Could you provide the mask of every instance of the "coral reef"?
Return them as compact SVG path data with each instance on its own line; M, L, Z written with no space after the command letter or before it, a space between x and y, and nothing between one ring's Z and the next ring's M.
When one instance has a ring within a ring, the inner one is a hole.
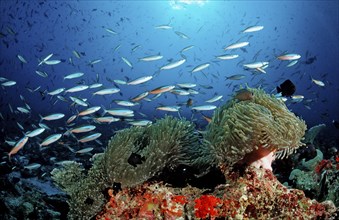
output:
M105 202L106 188L112 187L116 190L126 187L135 186L146 181L160 173L164 168L173 169L180 164L190 164L193 157L199 157L199 152L194 155L188 156L187 153L192 151L198 144L198 137L194 130L194 125L190 122L178 119L168 116L147 127L133 127L119 131L110 141L106 150L103 154L95 155L93 165L86 175L80 164L76 162L65 164L63 168L53 170L51 174L56 184L66 192L70 197L70 211L68 215L69 219L84 218L91 218L97 213Z
M324 218L330 218L336 210L335 206L330 202L319 203L314 200L307 199L301 190L289 189L282 185L276 178L270 170L260 169L251 167L246 170L244 175L240 177L234 178L234 173L229 173L228 179L230 179L230 183L217 187L211 194L205 194L203 190L191 187L181 188L176 188L168 187L160 183L151 184L147 183L134 188L126 188L116 194L111 191L109 201L105 206L104 210L97 216L97 219L202 219L214 219L218 218L239 219L301 219Z
M282 158L294 152L299 147L303 145L300 141L305 133L306 127L305 122L290 112L284 103L273 96L266 94L263 90L247 88L247 90L253 94L251 98L241 101L235 97L225 105L216 110L211 122L208 127L206 135L204 136L214 152L219 164L223 164L227 167L231 167L240 161L249 164L269 154L273 151L277 151L276 155Z

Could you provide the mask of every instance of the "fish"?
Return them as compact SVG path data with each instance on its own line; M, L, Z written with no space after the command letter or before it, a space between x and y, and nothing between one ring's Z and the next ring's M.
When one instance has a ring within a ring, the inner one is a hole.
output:
M89 147L82 149L75 152L75 153L82 154L91 152L94 148L92 147Z
M17 110L21 112L22 113L26 114L30 114L30 110L27 109L23 107L17 107Z
M205 101L205 102L212 103L217 101L221 99L222 99L223 95L218 95L214 97Z
M180 108L180 106L160 106L155 109L158 110L173 112L178 112Z
M252 69L263 68L267 67L269 64L269 62L253 62L255 63L244 64L243 66L246 68Z
M70 93L82 91L87 89L90 87L87 85L79 85L74 87L73 87L66 90L65 92L68 93L66 92Z
M201 71L209 67L210 65L210 63L205 63L200 65L199 65L195 67L191 70L191 74L192 73L196 72Z
M131 81L127 82L127 85L138 85L146 82L152 79L154 77L150 75L148 76L146 76L140 77Z
M82 106L87 107L88 105L85 100L75 97L71 96L69 98L75 103Z
M21 62L26 64L27 62L25 58L21 55L18 54L17 56L18 58Z
M109 113L111 115L116 116L133 117L134 115L134 111L129 109L121 108L113 108L115 109L110 109L108 110L104 109L104 113Z
M298 62L298 60L293 60L285 67L291 67L297 64Z
M160 70L169 70L177 67L181 65L186 62L186 59L183 59L173 62L167 64L161 67Z
M39 135L45 131L47 129L43 128L38 128L32 131L27 132L25 135L26 136L31 138L32 137L38 136Z
M335 120L332 121L332 122L336 129L339 129L339 122Z
M131 62L124 57L121 57L121 58L125 64L126 63L129 67L133 68L133 66Z
M45 78L49 76L48 75L47 72L43 71L36 70L35 72L40 76Z
M134 126L146 126L152 124L152 121L148 120L133 120L135 121L127 122L130 124Z
M115 35L117 34L118 33L113 30L109 28L105 28L106 31L114 35Z
M118 79L112 81L117 84L123 85L127 84L127 82L123 80L116 80Z
M61 60L48 60L44 62L46 65L55 65L61 63Z
M69 131L69 132L74 133L82 133L91 131L95 129L97 127L93 125L84 125L82 126L78 126L80 127L73 128L70 130Z
M229 60L234 59L239 57L239 55L235 54L226 54L217 56L215 57L222 60Z
M78 78L84 75L84 73L80 72L77 72L64 76L64 80L67 79L73 79Z
M47 94L52 95L57 95L63 92L64 90L65 92L65 88L59 88L57 89L52 91L47 93Z
M204 115L204 114L201 113L204 119L209 123L211 123L212 119L212 118L209 117Z
M232 75L224 78L231 80L239 80L245 78L246 76L242 74L234 74L236 75Z
M324 87L325 85L326 84L322 81L314 79L311 77L312 82L319 86Z
M197 84L191 83L178 83L177 86L179 86L181 88L192 88L197 86Z
M147 91L145 92L144 92L138 95L131 99L131 101L135 102L139 101L143 99L147 96L148 96L149 92Z
M139 154L132 152L128 159L127 160L128 163L134 167L138 167L136 166L143 163L142 162L146 161L145 160L145 157L144 157Z
M120 120L119 118L115 118L110 116L105 116L107 117L100 117L94 118L92 119L96 122L103 123L110 123L120 121Z
M41 164L37 163L34 163L24 166L24 169L32 170L39 169L41 166Z
M48 55L43 59L41 59L43 60L39 62L38 66L39 66L49 60L53 55L53 53L52 53Z
M14 146L8 154L8 155L10 159L11 155L13 155L17 153L20 149L22 149L27 142L29 138L28 136L25 136L18 141L16 143Z
M91 61L90 61L88 65L93 65L98 63L102 61L101 59L96 59Z
M188 46L184 48L179 52L182 53L191 49L195 46L193 45L189 45L191 46Z
M135 106L139 104L140 103L133 102L122 100L115 100L114 102L118 105L130 107L131 106Z
M169 86L162 86L157 88L150 91L148 92L151 94L158 94L170 91L171 90L176 87L172 85L167 85Z
M80 112L79 112L78 116L83 116L87 115L92 114L100 110L102 108L99 106L93 106L95 107L91 107L87 109Z
M170 92L176 95L190 95L190 92L186 90L182 89L172 89Z
M111 88L103 89L93 93L93 95L105 95L114 94L120 92L120 89L118 88L112 87L114 88Z
M175 31L175 34L184 39L189 39L189 37L185 34L181 32L177 31Z
M99 133L93 133L95 134L88 135L83 137L78 140L79 142L84 143L95 140L96 139L98 138L103 134Z
M236 43L229 45L228 46L223 49L225 50L230 50L244 47L250 44L248 43L250 42L239 42L237 43Z
M90 89L102 87L104 85L101 83L96 83L89 85L89 87Z
M62 134L53 134L44 139L40 145L41 146L46 146L51 144L59 140L62 136Z
M74 56L78 58L79 60L81 57L80 53L75 50L72 51L72 52Z
M244 33L249 33L259 31L263 29L265 27L263 26L251 26L249 27L248 27L241 32Z
M290 54L286 54L278 56L277 59L285 61L286 59L286 61L297 60L301 58L301 55L297 54L293 54L294 53Z
M16 85L16 81L6 81L8 82L4 82L0 85L7 87L8 87Z
M217 108L217 106L213 105L202 105L200 106L196 106L192 107L192 110L200 111L213 110Z
M288 79L289 80L286 80L276 88L278 93L282 93L280 94L285 97L289 97L293 95L295 93L296 89L296 88L292 81Z
M164 29L162 30L172 29L172 27L168 25L159 25L154 27L156 28L154 29Z
M66 122L68 124L69 124L75 120L77 116L78 115L72 115L71 118L70 116Z
M148 56L141 58L139 58L139 61L146 61L146 62L159 60L163 58L163 56L159 54L157 55Z
M252 100L254 95L253 92L252 92L247 89L240 89L242 90L238 90L235 95L234 98L239 100L240 101Z
M40 116L42 120L48 120L46 121L57 120L62 118L66 115L62 113L54 113L56 114L51 114L43 117L41 116Z

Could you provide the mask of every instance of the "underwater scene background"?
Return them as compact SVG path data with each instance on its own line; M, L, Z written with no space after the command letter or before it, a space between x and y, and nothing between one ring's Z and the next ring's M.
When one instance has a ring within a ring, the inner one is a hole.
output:
M203 132L210 121L216 108L221 107L238 92L248 88L260 88L284 101L290 111L304 120L308 128L321 124L323 128L311 146L299 154L306 158L315 156L317 148L324 156L318 161L339 159L339 75L339 1L192 1L186 0L164 1L21 1L7 0L0 2L1 19L0 24L0 108L1 178L3 182L1 188L2 218L16 217L39 216L34 209L17 198L22 190L18 189L21 179L28 178L26 184L39 185L43 195L60 195L60 191L52 184L50 172L64 161L83 162L86 169L91 166L90 159L94 154L104 152L110 138L123 129L136 126L148 126L167 114L193 122L197 131ZM325 189L308 189L289 178L290 173L303 158L294 156L293 166L289 160L272 167L279 180L306 191L307 196L318 199ZM43 217L66 218L62 210L68 210L64 195L61 199L44 200L50 212ZM282 96L276 89L289 79L296 88L292 95ZM63 214L51 214L53 209ZM16 201L8 204L9 197Z

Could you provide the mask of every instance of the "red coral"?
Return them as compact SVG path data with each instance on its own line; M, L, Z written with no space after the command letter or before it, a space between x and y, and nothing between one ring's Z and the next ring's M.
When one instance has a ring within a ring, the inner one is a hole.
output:
M195 216L199 218L213 217L217 217L218 215L218 211L216 208L217 206L222 204L222 203L221 199L218 198L211 195L202 195L200 198L196 199L195 200L195 207L194 205L195 211Z
M328 169L332 168L332 164L330 160L321 160L315 168L315 172L318 174L322 174L321 173L324 169Z

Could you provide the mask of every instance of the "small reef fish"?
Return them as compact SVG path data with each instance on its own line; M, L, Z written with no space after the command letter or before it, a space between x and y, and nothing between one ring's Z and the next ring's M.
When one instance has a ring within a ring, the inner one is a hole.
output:
M139 58L139 61L144 61L146 62L159 60L163 58L163 56L159 54L157 55L148 56L141 58Z
M1 84L1 85L6 87L10 87L11 86L16 85L16 81L8 81Z
M50 121L53 120L57 120L62 118L66 115L62 113L54 113L56 114L52 114L42 117L41 115L41 119L44 120Z
M94 148L92 147L87 147L89 148L85 148L77 151L74 153L82 154L91 152Z
M82 106L87 107L88 105L85 100L75 97L71 96L69 98L75 103Z
M278 93L282 93L280 94L285 97L289 97L293 95L295 93L296 89L296 88L292 81L288 79L289 80L286 80L276 88Z
M213 110L217 108L217 106L213 105L202 105L200 106L196 106L192 107L192 110L200 111Z
M285 60L284 61L286 60L289 61L293 60L297 60L301 58L301 55L297 54L283 54L285 55L281 55L277 57L277 59L281 60Z
M120 89L118 88L106 88L108 89L103 89L93 93L93 95L103 95L114 94L120 92Z
M180 108L180 106L160 106L155 109L158 110L173 112L178 112Z
M210 65L210 63L206 63L199 65L192 69L191 73L192 73L196 72L201 71L209 67Z
M236 74L234 75L233 75L226 77L226 79L231 80L239 80L245 78L246 76L242 74Z
M298 62L298 60L293 60L285 67L291 67L297 64Z
M25 137L21 138L18 142L17 141L15 145L8 154L8 155L10 159L11 155L15 154L21 149L22 149L27 142L28 140L28 136L23 136Z
M205 101L205 102L212 103L217 101L221 99L222 99L223 96L222 95L218 95L214 97Z
M130 124L134 126L146 126L152 124L152 121L148 120L134 120L136 121L127 122Z
M22 113L26 114L30 114L30 110L27 109L23 107L17 107L17 110L21 112Z
M193 45L189 45L191 46L188 46L184 48L179 52L182 53L191 49L195 46Z
M229 60L234 59L239 57L239 55L235 54L226 54L217 56L215 57L222 60Z
M36 70L35 72L40 76L45 78L48 77L48 73L44 71L42 71Z
M253 63L246 64L242 65L246 68L253 69L261 68L264 68L268 66L269 62L255 62Z
M49 136L45 139L44 139L40 145L41 146L46 146L51 144L59 140L62 136L62 134L54 134Z
M131 99L132 102L136 102L141 100L145 98L147 95L148 97L149 92L147 91L145 92L144 92L138 95Z
M150 75L151 76L144 76L133 80L127 83L127 85L138 85L146 82L152 79L154 77Z
M90 61L88 65L93 65L98 63L102 61L101 59L96 59L91 61Z
M83 116L95 113L96 112L102 108L99 106L93 106L95 107L91 107L85 110L80 112L78 115L79 116Z
M133 102L122 100L115 100L114 102L118 105L122 106L126 106L129 107L138 105L140 103Z
M75 57L79 59L81 58L81 57L80 53L75 50L72 51L72 52Z
M311 78L312 82L319 86L324 87L325 85L325 83L319 80L318 80Z
M82 91L87 89L90 87L87 85L80 85L70 88L65 91L66 93L70 93Z
M115 35L117 34L118 33L113 30L109 28L104 28L106 31L114 35Z
M170 91L171 90L176 87L172 85L167 85L169 86L165 86L159 87L148 92L151 94L158 94Z
M63 92L64 90L65 92L65 88L61 88L57 89L47 93L47 94L52 95L57 95Z
M115 118L110 116L105 116L107 117L100 117L94 118L92 119L96 122L103 123L110 123L120 121L120 120L119 118Z
M90 89L102 87L104 85L101 83L96 83L89 85L89 87Z
M48 60L44 62L46 65L55 65L61 63L61 60Z
M181 65L186 62L186 59L183 59L173 62L167 64L161 67L160 70L169 70L177 67Z
M177 31L175 31L175 34L184 39L189 39L189 37L185 34L181 32Z
M118 79L112 81L117 84L123 85L127 84L127 82L123 80L116 80Z
M247 28L242 31L242 33L249 33L259 31L263 29L265 27L263 26L251 26Z
M253 98L253 94L254 96L253 92L250 91L246 89L242 89L238 91L237 91L235 96L234 97L234 98L239 100L240 101L252 100Z
M72 133L82 133L91 131L95 129L97 127L93 125L85 125L83 126L78 126L80 127L73 128L70 130L68 130Z
M41 59L43 60L39 62L38 66L39 66L49 60L53 55L53 53L52 53L48 55L43 59Z
M43 128L38 128L32 131L30 131L25 134L26 136L31 138L32 137L38 136L39 135L45 131L47 129Z
M65 76L64 79L71 79L78 78L84 75L84 73L80 72L75 72L77 73L73 73Z
M126 63L130 68L133 68L133 66L131 62L127 59L125 57L121 57L121 58L125 64Z
M78 115L72 115L71 118L70 116L66 122L68 124L69 124L75 120L77 116Z
M223 49L225 50L229 50L241 48L246 46L249 45L249 42L237 42L239 43L235 43L228 46Z
M108 110L104 109L104 113L106 113L106 112L110 114L110 115L117 116L133 117L134 115L134 111L129 109L120 108L116 108L114 109L110 109Z
M178 83L177 86L179 86L181 88L192 88L196 86L197 86L197 84L191 83Z
M176 95L190 95L190 92L186 90L182 89L172 89L170 92Z
M27 63L26 59L22 56L18 54L17 56L18 58L21 62L26 64Z
M79 142L84 143L95 140L96 139L98 138L103 134L99 133L96 133L86 136L83 137L78 140Z
M154 29L164 29L162 30L172 29L172 27L168 25L159 25L154 27L156 28Z

